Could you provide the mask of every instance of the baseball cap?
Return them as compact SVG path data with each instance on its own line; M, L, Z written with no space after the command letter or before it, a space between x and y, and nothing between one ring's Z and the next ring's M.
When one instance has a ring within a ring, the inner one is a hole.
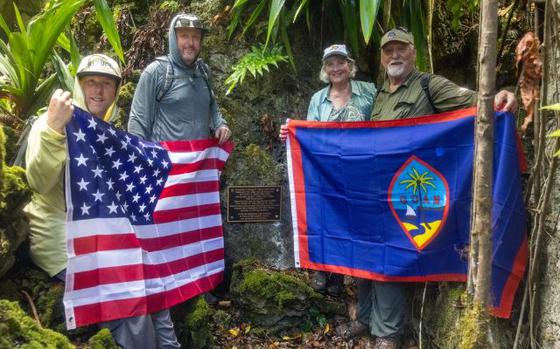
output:
M101 54L93 54L87 56L81 61L79 66L77 70L77 74L78 78L85 77L83 76L98 75L107 76L116 79L119 83L121 79L121 71L119 66L117 62L111 58L105 55Z
M333 44L325 49L324 51L322 60L324 60L332 56L339 55L337 56L342 56L347 59L351 59L347 48L346 45L342 44Z
M199 18L199 17L193 14L188 13L186 14L180 14L175 22L174 28L194 28L199 29L203 31L207 30L203 22Z
M381 40L380 47L382 47L390 42L395 41L406 43L414 45L414 39L412 34L406 28L402 27L398 27L392 29L384 34Z

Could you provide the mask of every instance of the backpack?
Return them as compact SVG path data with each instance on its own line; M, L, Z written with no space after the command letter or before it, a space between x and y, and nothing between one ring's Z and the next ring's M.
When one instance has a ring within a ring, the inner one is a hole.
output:
M16 145L17 152L9 162L9 166L17 166L25 168L25 156L27 148L29 135L32 127L34 123L38 118L38 116L31 116L26 120L25 125L19 138Z
M423 73L421 77L420 84L423 90L432 109L434 114L436 114L440 112L436 107L434 104L429 88L429 84L432 74L428 73Z
M174 73L174 69L173 64L170 63L170 58L167 56L161 56L156 58L157 61L161 62L166 65L166 71L164 83L163 87L159 89L159 90L156 96L156 100L159 104L167 93L168 93L172 86L175 78ZM209 74L208 67L201 58L198 58L195 63L195 71L199 71L204 79L208 88L210 95L210 103L211 105L215 98L209 79Z

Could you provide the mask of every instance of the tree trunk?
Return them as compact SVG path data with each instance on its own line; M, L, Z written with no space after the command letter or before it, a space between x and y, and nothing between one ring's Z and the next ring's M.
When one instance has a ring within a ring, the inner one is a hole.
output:
M490 296L492 253L492 230L491 226L493 155L493 137L494 129L493 104L495 92L496 67L497 20L498 0L482 0L481 5L481 15L479 53L479 87L476 126L474 182L471 227L471 235L470 278L474 283L474 301L472 306L475 316L471 320L475 321L478 334L474 337L478 339L463 348L486 348L486 311Z
M493 118L494 111L493 104L495 92L497 23L497 8L498 2L494 0L483 0L482 5L481 42L479 43L480 81L478 96L478 103L476 125L476 135L475 160L477 164L474 176L474 184L472 218L472 234L478 238L472 241L478 244L478 257L476 261L470 261L477 264L477 272L474 279L476 283L474 296L475 300L484 304L488 304L491 276L492 235L491 226L493 156L493 135L494 131Z

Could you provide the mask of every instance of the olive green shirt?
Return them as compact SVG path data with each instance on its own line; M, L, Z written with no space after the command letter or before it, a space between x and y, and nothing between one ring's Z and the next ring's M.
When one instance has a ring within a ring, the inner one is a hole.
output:
M389 79L386 78L384 84L379 90L373 108L371 120L389 120L406 118L427 115L435 113L420 83L423 73L417 71L413 71L403 84L398 87L395 91L391 92L389 88ZM476 104L476 92L459 86L444 77L436 75L432 75L429 84L429 91L433 102L439 113L440 112L450 111L470 107Z

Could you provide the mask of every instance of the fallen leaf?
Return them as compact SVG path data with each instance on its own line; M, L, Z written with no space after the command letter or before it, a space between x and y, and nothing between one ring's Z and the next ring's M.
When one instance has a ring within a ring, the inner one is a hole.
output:
M234 337L238 337L240 333L240 332L239 328L235 327L237 328L228 329L230 330L228 332Z
M218 302L218 306L222 308L229 308L231 305L231 301L227 301L223 300Z

